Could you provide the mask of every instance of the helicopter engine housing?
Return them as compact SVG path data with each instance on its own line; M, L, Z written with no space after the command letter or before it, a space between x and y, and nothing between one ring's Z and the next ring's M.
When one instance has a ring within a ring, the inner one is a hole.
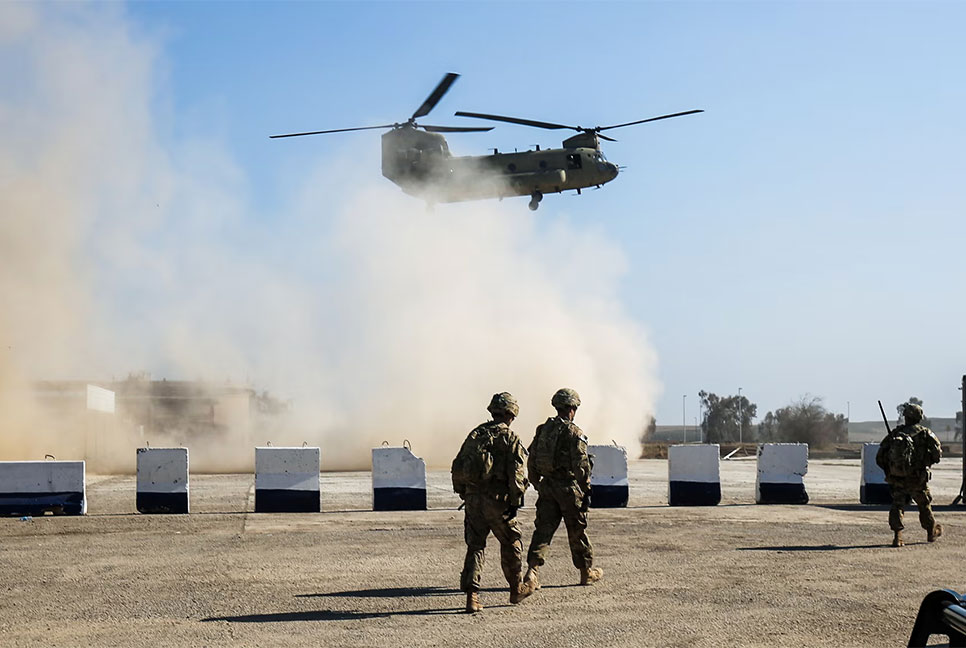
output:
M449 159L451 155L445 138L441 134L422 131L408 126L403 126L389 131L382 135L382 174L409 194L419 194L422 188L434 182L440 181L447 174Z

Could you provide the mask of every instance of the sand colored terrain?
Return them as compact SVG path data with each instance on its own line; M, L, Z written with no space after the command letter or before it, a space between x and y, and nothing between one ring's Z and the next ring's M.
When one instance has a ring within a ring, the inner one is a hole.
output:
M914 510L907 514L909 546L891 550L885 508L858 505L859 469L857 460L811 461L806 481L812 502L805 506L755 506L753 458L722 463L723 504L708 508L667 508L667 462L658 460L632 461L630 507L591 511L590 534L606 579L594 587L579 587L561 528L543 575L544 589L517 607L508 604L494 539L490 540L481 615L460 614L465 598L456 588L463 555L462 518L444 472L430 472L429 512L372 513L369 473L324 473L322 514L254 514L252 475L193 476L190 516L147 516L134 513L135 477L91 476L88 483L89 516L0 519L0 571L5 592L0 599L0 635L4 646L488 646L511 645L602 646L904 646L923 595L938 588L966 589L959 567L966 559L966 509L949 509L962 475L959 460L942 463L934 478L938 515L948 531L938 544L926 544ZM521 515L528 539L533 520L532 495Z

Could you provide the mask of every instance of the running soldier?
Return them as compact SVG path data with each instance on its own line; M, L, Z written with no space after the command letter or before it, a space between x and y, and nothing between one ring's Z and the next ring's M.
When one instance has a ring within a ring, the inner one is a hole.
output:
M516 516L528 484L525 474L526 451L516 434L509 427L519 412L518 404L511 394L505 392L493 395L488 407L492 420L477 427L468 435L452 465L453 490L465 501L464 536L467 548L461 579L461 590L467 593L466 612L473 613L484 609L479 598L486 541L491 531L500 543L502 570L509 586L511 604L517 604L534 592L533 588L521 582L523 549L522 536Z
M537 427L535 437L529 448L528 472L537 490L535 529L528 551L528 569L523 583L532 585L533 590L539 589L538 570L545 562L554 533L563 518L567 531L573 564L580 572L580 585L589 585L601 579L603 570L593 567L593 549L586 533L592 463L587 451L587 441L578 426L573 423L581 399L573 389L564 388L557 391L550 402L558 414Z
M894 531L893 548L905 545L902 536L904 507L914 500L918 506L920 524L927 532L927 542L933 542L942 535L943 527L936 522L931 507L932 498L928 485L931 475L929 466L938 463L941 458L941 445L937 437L927 428L919 423L923 418L923 411L919 405L907 403L901 408L905 424L896 427L882 440L875 461L884 472L892 494L892 506L889 513L889 526Z

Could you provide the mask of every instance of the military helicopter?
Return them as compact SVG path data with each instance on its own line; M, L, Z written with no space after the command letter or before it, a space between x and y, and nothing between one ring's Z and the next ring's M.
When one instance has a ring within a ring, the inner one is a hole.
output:
M600 140L616 141L601 131L702 112L698 109L608 126L588 128L481 113L455 112L457 116L471 117L548 129L572 129L578 133L563 141L562 148L503 153L494 149L494 154L481 156L453 156L442 133L490 131L494 127L455 127L418 124L415 120L429 114L460 75L449 72L406 122L381 125L273 135L269 137L280 138L375 129L391 129L382 135L382 174L408 194L423 198L428 204L530 195L529 210L537 210L544 194L573 190L580 194L582 189L601 186L617 177L618 166L606 160L600 149Z

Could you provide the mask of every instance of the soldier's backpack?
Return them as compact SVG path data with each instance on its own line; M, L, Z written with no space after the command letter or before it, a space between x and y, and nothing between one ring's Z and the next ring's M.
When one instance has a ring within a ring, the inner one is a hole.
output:
M894 430L889 442L887 458L888 472L889 476L905 477L915 474L917 467L915 464L915 445L912 437L904 432Z
M467 487L477 488L490 481L494 474L494 462L493 447L497 436L491 431L485 428L475 430L467 437L452 464L451 471L454 491L460 494L465 494Z
M533 465L540 477L549 476L554 472L557 447L561 432L561 427L553 418L541 426L540 432L537 436L532 452Z

